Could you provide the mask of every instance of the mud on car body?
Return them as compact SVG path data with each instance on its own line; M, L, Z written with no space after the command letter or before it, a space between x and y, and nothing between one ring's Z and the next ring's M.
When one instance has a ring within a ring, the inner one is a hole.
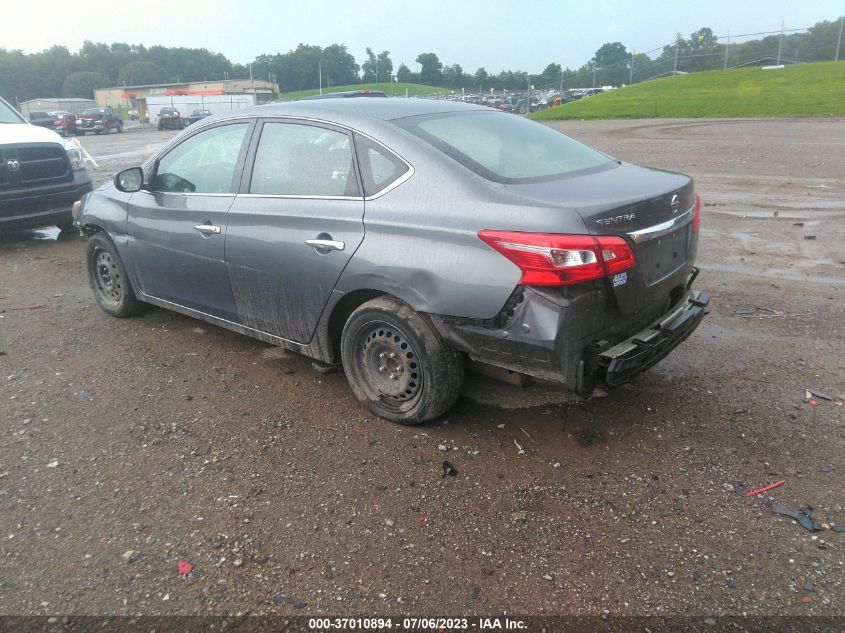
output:
M99 304L114 316L129 316L145 302L175 310L343 367L353 392L378 415L408 425L432 419L446 411L460 394L465 357L561 383L584 394L597 382L619 385L660 360L693 332L707 311L708 293L692 289L701 205L688 176L620 162L547 127L481 106L424 100L339 98L270 105L204 119L190 127L141 167L124 171L84 200L77 221L90 236L87 252L88 275Z

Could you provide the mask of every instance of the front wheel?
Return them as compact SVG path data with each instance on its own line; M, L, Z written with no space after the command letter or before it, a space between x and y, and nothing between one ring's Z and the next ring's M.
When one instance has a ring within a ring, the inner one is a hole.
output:
M456 401L462 388L464 375L462 355L447 344L426 320L406 304L392 297L379 297L362 305L352 313L344 327L341 340L341 356L346 375L354 394L378 416L406 425L415 425L435 418L446 412Z
M90 285L95 296L97 302L104 311L113 316L121 318L131 316L139 312L143 305L136 298L121 260L113 243L103 233L97 233L90 237L86 246L86 261Z

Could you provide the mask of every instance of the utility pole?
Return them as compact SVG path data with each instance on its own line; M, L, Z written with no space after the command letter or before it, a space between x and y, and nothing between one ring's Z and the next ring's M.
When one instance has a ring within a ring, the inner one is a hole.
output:
M629 81L629 85L633 84L632 83L634 67L634 57L635 53L636 52L632 51L631 56L630 68Z
M597 68L594 63L593 66L593 84L592 86L594 90L596 86L596 76Z
M728 30L728 32L727 41L725 49L725 55L724 59L723 70L727 70L728 54L730 43L730 34Z
M318 61L318 74L319 90L319 94L322 94L322 78L321 67L321 63L322 62Z
M678 56L679 50L680 32L676 36L676 41L674 59L673 72L673 76L677 75Z
M560 88L560 92L562 95L563 91L563 70L561 71Z
M776 65L780 65L781 53L782 47L782 43L784 32L785 25L783 21L781 31L779 38L779 42Z
M845 18L840 20L840 25L837 43L835 54L835 61L839 61L839 57L840 47L842 39L843 29L843 22L845 22Z

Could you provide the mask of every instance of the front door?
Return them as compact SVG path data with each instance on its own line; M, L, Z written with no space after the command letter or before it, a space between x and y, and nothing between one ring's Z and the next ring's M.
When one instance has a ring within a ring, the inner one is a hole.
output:
M328 126L291 120L268 120L263 123L247 162L254 166L244 174L242 191L230 209L226 249L226 259L240 323L297 342L309 342L336 282L364 236L364 201L361 195L354 165L351 135L346 131Z
M227 213L235 197L235 190L241 174L248 132L253 123L240 121L216 126L190 136L159 159L147 190L136 192L131 196L128 229L131 261L142 291L152 297L231 321L237 321L237 314L224 260L224 249L227 226Z

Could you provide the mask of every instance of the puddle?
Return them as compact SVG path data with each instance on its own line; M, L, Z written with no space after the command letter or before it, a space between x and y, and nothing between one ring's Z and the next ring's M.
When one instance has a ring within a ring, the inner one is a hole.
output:
M77 238L79 234L77 230L73 230L61 232L57 226L43 228L4 232L0 233L0 242L10 243L17 242L65 241Z

